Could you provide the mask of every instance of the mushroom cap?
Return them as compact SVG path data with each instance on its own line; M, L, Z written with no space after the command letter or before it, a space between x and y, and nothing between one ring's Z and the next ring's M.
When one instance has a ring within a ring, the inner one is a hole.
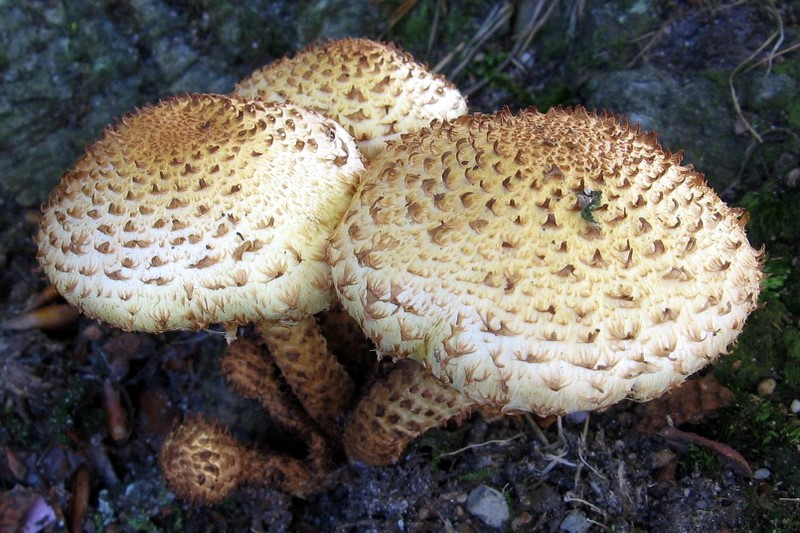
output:
M184 328L199 329L218 322L230 326L256 320L295 319L325 309L334 298L329 269L323 258L326 240L343 215L364 166L353 140L339 125L315 112L289 104L271 104L221 96L187 94L146 106L109 127L62 178L45 205L37 240L39 262L60 293L85 313L124 329L157 332Z
M385 356L416 358L436 376L478 402L510 411L531 411L544 415L602 408L627 397L643 401L665 392L717 357L737 337L749 312L756 307L761 275L761 253L750 246L745 236L743 212L726 206L693 168L680 165L680 156L663 151L654 134L643 134L612 116L558 108L543 114L531 108L514 117L510 112L464 117L404 136L370 164L349 209L333 237L327 254L340 300Z
M248 461L249 457L248 450L224 429L214 421L195 414L174 429L167 437L160 451L159 464L171 488L182 497L198 503L214 503L225 497L248 477L247 471L253 467Z
M466 100L454 86L442 76L430 72L410 55L390 45L364 39L348 38L310 46L290 58L286 57L257 70L237 85L234 94L266 100L287 101L314 109L342 124L356 140L364 156L370 159L385 146L385 141L399 137L400 133L415 131L430 124L432 120L453 118L467 113Z

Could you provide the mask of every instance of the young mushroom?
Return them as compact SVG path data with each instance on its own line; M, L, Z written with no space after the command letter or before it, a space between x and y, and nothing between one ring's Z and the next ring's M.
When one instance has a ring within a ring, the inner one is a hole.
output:
M203 328L222 323L231 341L239 326L256 321L289 383L301 389L318 378L331 380L313 404L321 409L309 414L331 425L350 400L352 384L347 373L324 348L324 340L315 342L309 351L301 344L281 346L283 337L307 339L317 334L312 314L327 308L335 299L329 269L323 258L326 240L343 214L364 167L352 137L337 124L313 111L290 104L266 103L209 94L188 94L167 99L126 116L114 127L109 127L63 177L46 202L37 239L39 260L44 271L64 298L87 314L123 329L150 332ZM326 370L320 377L312 372L321 366ZM289 335L271 335L276 329Z
M750 246L744 232L745 214L724 204L699 174L659 146L655 135L642 133L608 114L595 115L580 108L533 111L463 117L406 135L372 161L328 250L335 286L344 307L362 326L383 357L416 359L435 377L477 403L510 413L523 411L549 415L604 408L626 398L643 401L666 392L725 352L740 332L749 313L756 307L761 274L761 253ZM358 408L350 428L372 427L357 416L381 416L389 407ZM403 402L403 395L371 395L380 401Z
M297 403L297 399L288 393L276 367L250 337L242 337L227 347L221 361L222 372L237 391L245 397L258 400L273 420L305 443L305 449L294 456L263 448L256 449L244 446L215 422L201 416L190 416L169 434L159 453L159 462L167 484L181 497L199 504L214 504L240 485L266 485L302 498L321 489L335 465L327 438Z
M203 505L217 503L240 485L264 485L295 496L304 497L318 490L320 472L304 461L284 454L247 447L238 442L229 432L214 421L201 416L191 416L167 436L159 457L159 463L170 487L178 494L192 502Z
M455 86L441 76L430 72L410 55L390 45L364 39L346 38L312 46L300 51L292 58L284 58L255 71L237 85L234 94L249 98L270 101L287 101L313 109L335 120L351 133L366 158L372 158L383 149L387 140L396 139L402 133L415 131L430 124L433 119L443 120L456 117L467 113L466 101Z

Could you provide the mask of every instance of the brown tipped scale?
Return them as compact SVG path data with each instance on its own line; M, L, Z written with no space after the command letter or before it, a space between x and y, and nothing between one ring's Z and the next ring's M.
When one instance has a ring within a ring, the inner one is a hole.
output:
M644 134L607 114L596 115L577 108L469 116L406 135L372 162L344 220L333 236L329 254L335 285L345 308L356 318L384 356L415 358L439 378L480 404L501 408L504 412L529 411L544 415L602 408L625 398L644 400L660 395L725 352L741 330L747 316L756 306L761 275L760 254L748 244L742 211L726 206L693 168L680 165L680 156L663 151L653 134Z
M433 119L443 120L466 114L466 100L455 87L442 76L432 73L406 53L390 45L363 39L348 38L310 46L290 58L283 58L256 71L237 85L235 94L272 101L287 101L314 109L342 124L356 140L360 149L367 158L374 157L385 145L385 141L398 138L400 133L414 131L429 125Z
M158 332L176 329L199 329L218 322L230 327L256 320L295 320L328 307L333 295L328 268L322 258L324 242L343 214L364 166L351 137L333 121L292 104L269 104L215 95L183 95L138 110L106 130L66 174L46 202L38 239L40 264L63 297L87 314L127 330Z

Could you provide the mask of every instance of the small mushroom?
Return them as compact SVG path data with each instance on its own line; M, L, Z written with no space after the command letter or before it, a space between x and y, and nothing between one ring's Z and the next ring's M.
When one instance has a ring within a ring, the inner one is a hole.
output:
M326 396L313 404L323 410L309 413L331 425L349 401L353 386L346 372L328 352L311 315L328 307L334 299L329 267L323 257L326 240L343 214L363 169L362 159L350 135L334 122L313 111L289 104L255 102L217 95L185 94L142 108L108 129L64 175L44 207L38 236L38 258L44 271L65 299L86 314L126 330L158 332L180 329L199 329L222 323L231 341L240 325L257 322L291 386L303 389L319 378L333 381L321 389ZM268 329L301 332L295 338L315 338L311 352L296 344L284 350L280 337L268 335ZM326 369L322 375L311 374L319 366Z
M251 449L241 444L223 428L213 421L200 416L193 416L169 434L160 452L159 463L172 490L194 503L211 504L218 502L238 486L247 484L266 485L295 496L304 497L316 490L317 474L306 462L290 456L269 451Z
M663 151L653 134L642 133L610 115L558 108L543 114L533 110L462 117L403 136L370 164L349 209L332 238L328 254L341 304L360 324L383 357L415 359L441 381L466 395L473 402L509 413L526 411L548 416L604 408L624 399L647 400L662 394L728 350L758 302L762 253L750 247L744 231L745 213L726 206L693 168L680 165L680 156ZM369 423L353 419L351 426L369 427ZM357 414L376 412L358 407Z
M386 140L397 139L401 133L413 131L429 125L433 119L443 120L467 113L466 100L455 87L442 76L432 73L406 53L391 45L364 39L348 38L310 46L290 58L286 57L257 70L238 84L234 93L248 98L272 101L287 101L313 109L335 120L351 133L365 157L371 158L384 148Z

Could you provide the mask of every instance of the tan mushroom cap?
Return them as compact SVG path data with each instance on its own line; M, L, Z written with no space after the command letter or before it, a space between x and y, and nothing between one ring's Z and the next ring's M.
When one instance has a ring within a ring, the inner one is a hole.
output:
M680 165L680 156L662 151L654 134L643 134L608 114L598 116L581 109L554 109L545 114L532 110L465 117L405 136L371 163L329 250L335 285L345 308L356 318L384 355L416 358L436 376L478 402L511 411L532 411L543 415L601 408L627 397L643 401L665 392L717 357L734 341L756 304L761 277L760 253L750 246L745 235L743 213L724 204L693 168Z
M234 93L249 98L291 102L314 109L342 124L356 140L365 157L372 157L385 146L385 141L399 137L400 133L415 131L430 124L431 120L455 118L467 112L466 101L457 89L443 77L430 72L410 55L390 45L363 39L349 38L311 46L299 52L292 58L283 58L256 71L237 85Z
M222 323L229 327L259 319L293 319L325 309L333 297L329 268L323 260L324 243L345 211L364 165L352 138L338 124L312 111L288 104L269 104L215 95L182 95L146 107L124 117L116 126L108 128L64 176L47 201L37 239L41 266L61 294L85 313L124 329L156 332Z

